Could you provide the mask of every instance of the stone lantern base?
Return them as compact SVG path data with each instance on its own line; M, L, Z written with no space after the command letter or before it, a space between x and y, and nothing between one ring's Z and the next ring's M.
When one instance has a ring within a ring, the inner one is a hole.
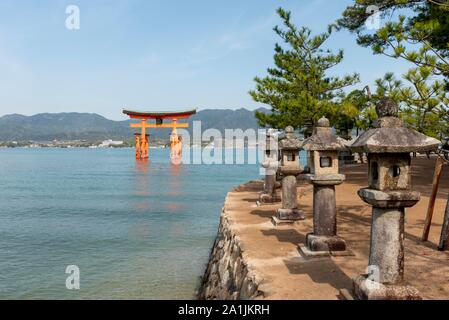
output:
M351 250L347 249L345 240L340 237L336 236L324 236L314 235L313 233L309 233L306 237L305 245L299 245L299 250L302 255L306 257L314 257L337 256L354 256L354 254Z
M297 221L305 220L305 216L303 211L299 209L278 209L275 216L272 217L272 221L275 226L281 225L284 224L292 224L296 222Z
M412 286L402 285L391 285L383 284L367 279L367 275L360 275L353 280L353 294L355 299L362 300L422 300L418 290ZM348 293L343 293L344 297Z
M340 237L336 236L330 236L314 235L313 233L309 233L306 237L306 246L312 251L346 251L346 244L345 240Z
M274 195L270 195L268 194L264 193L259 196L259 200L257 201L257 205L270 204L281 202L281 198L277 195L273 194Z

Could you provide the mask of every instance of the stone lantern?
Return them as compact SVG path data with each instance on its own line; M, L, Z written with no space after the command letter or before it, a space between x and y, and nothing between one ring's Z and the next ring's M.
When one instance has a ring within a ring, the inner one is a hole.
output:
M281 161L280 172L282 179L282 208L277 210L277 215L273 219L273 223L276 225L287 223L293 223L298 220L304 220L304 213L298 209L297 196L297 176L301 174L303 170L299 163L300 157L299 153L301 148L301 141L295 136L293 127L289 126L285 130L285 138L279 142L279 146L281 153Z
M305 178L313 184L313 233L309 233L306 237L306 246L300 248L305 255L327 255L335 251L346 252L346 244L344 240L337 236L337 212L335 192L335 186L340 184L345 180L345 176L339 173L339 151L346 150L346 140L337 137L333 134L328 119L322 117L317 123L311 136L303 142L303 149L309 151L309 162L310 174L305 175Z
M398 117L399 106L393 101L384 97L375 108L379 118L374 128L364 133L352 144L351 149L355 152L366 152L368 156L368 181L369 187L359 190L358 194L363 201L373 206L368 274L356 277L353 282L353 290L357 299L399 299L404 300L421 299L418 290L404 284L404 226L405 208L414 206L420 200L420 193L412 190L411 177L411 152L426 152L434 150L439 146L439 141L413 130L406 128Z
M265 176L264 189L262 193L259 198L258 204L266 204L278 202L280 201L280 198L276 195L276 191L277 181L276 181L279 164L278 157L278 146L276 134L273 130L269 129L266 134L265 157L263 162L261 165L265 172Z

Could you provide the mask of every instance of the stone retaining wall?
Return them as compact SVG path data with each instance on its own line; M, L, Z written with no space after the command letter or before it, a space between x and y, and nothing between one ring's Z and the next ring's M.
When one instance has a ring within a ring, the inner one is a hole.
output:
M232 223L229 218L224 208L222 211L218 233L214 244L206 270L201 282L197 297L202 300L207 299L229 300L252 299L263 296L263 292L259 291L258 287L261 281L253 274L248 266L244 248L241 243L240 239L233 231ZM226 209L226 201L224 207Z

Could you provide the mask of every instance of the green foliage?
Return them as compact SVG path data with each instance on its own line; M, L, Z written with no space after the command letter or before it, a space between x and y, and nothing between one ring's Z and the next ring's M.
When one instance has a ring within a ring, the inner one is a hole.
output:
M285 29L277 26L273 29L283 41L284 47L276 43L274 58L275 67L267 69L268 75L264 78L255 77L256 87L250 94L254 100L271 106L272 110L271 114L257 113L256 116L262 126L268 126L276 128L284 128L289 125L299 129L307 136L311 133L314 123L324 115L330 118L334 117L341 109L344 94L342 89L352 85L359 81L358 74L348 75L343 77L329 76L328 71L342 61L344 56L342 49L335 55L329 50L321 48L332 33L331 27L327 32L313 36L311 30L305 27L298 28L291 21L291 13L279 8L278 13L283 22ZM343 111L350 114L350 107Z
M427 30L426 34L427 34L429 43L435 48L443 53L447 57L449 54L449 0L431 0L435 2L427 1L426 5L417 10L418 14L415 18L412 19L412 23L420 30Z
M400 102L399 89L402 85L401 81L396 79L394 73L389 72L381 79L376 79L376 91L372 99L375 104L383 97L387 96L399 103Z
M442 75L449 80L449 0L356 0L355 4L347 8L343 13L343 17L337 21L338 26L349 29L357 34L359 44L366 47L370 46L375 54L383 54L395 58L405 59L417 66L430 67L435 75ZM378 7L382 17L390 19L380 29L373 33L366 30L365 23L371 14L366 10L371 4ZM394 21L393 14L401 9L408 9Z
M405 122L411 127L426 134L440 139L449 133L449 128L447 120L449 101L447 93L443 82L438 80L431 80L432 71L430 67L420 67L410 70L404 75L404 79L411 83L413 87L403 88L400 91L401 99L404 104L403 111L403 117Z
M388 96L401 104L401 117L407 126L425 134L436 138L441 139L449 134L448 119L449 121L449 96L445 89L443 81L433 79L432 70L428 67L418 67L408 71L403 77L409 85L405 87L402 82L396 79L392 73L387 73L383 79L378 79L376 82L377 87L375 96L373 100L375 101L384 96Z
M333 122L338 135L349 140L352 138L352 130L357 129L365 130L369 129L377 118L376 112L369 95L365 94L364 90L354 90L346 96L342 102L341 106L333 118Z
M393 73L388 73L384 78L377 81L377 89L373 100L386 94L401 104L401 115L406 125L426 134L439 138L449 134L449 121L447 91L449 87L449 0L356 0L354 4L345 9L342 18L337 21L338 26L348 29L357 34L357 40L360 45L372 48L374 54L382 54L397 59L405 59L413 64L414 68L408 71L403 77L409 85L404 88L401 81L395 79ZM366 10L371 5L378 6L382 18L388 21L378 30L374 32L367 31L365 24L371 13ZM396 16L397 11L402 14ZM441 80L445 79L446 84Z

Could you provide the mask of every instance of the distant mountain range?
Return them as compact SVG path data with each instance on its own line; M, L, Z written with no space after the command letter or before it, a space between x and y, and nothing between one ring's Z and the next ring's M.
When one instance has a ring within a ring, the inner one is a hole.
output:
M132 139L133 134L136 130L129 127L130 120L124 121L114 121L93 113L43 113L31 116L27 116L16 114L6 115L0 118L0 141L42 141L63 140L88 140L88 141L109 139L120 140L127 140ZM200 111L188 120L191 125L193 121L201 121L201 127L202 131L211 128L217 129L224 134L224 129L240 129L245 130L249 128L257 129L259 127L253 111L241 108L237 110L221 109L207 109ZM150 132L155 135L155 139L167 139L171 129L163 129ZM266 112L269 110L261 108L256 111Z

